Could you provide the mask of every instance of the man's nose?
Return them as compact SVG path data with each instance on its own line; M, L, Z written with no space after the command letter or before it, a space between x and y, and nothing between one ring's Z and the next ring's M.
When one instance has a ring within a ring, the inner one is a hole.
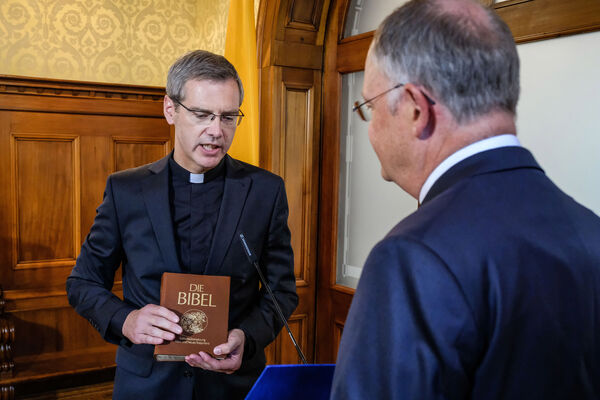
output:
M212 136L220 136L223 134L222 123L220 116L214 115L213 115L205 131L211 135Z

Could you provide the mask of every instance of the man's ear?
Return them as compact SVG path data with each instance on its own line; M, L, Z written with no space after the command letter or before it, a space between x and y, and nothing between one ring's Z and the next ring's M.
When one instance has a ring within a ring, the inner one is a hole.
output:
M166 119L169 125L173 125L174 123L174 119L176 111L175 110L175 105L172 99L167 95L164 96L163 105L163 112Z
M431 106L431 105L423 91L414 85L409 83L404 86L405 91L412 104L412 119L414 136L422 140L428 139L433 133L435 126L435 115Z

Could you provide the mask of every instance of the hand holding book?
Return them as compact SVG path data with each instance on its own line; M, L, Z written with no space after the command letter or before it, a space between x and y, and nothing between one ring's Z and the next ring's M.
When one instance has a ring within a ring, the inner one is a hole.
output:
M230 374L240 368L243 356L245 340L245 336L243 331L239 329L234 329L228 332L228 338L226 343L216 346L213 353L220 359L215 358L204 352L200 352L197 354L191 354L185 357L185 361L192 367L197 367L208 370Z
M140 309L130 312L126 318L122 328L122 334L135 344L161 344L165 341L169 341L174 340L176 336L182 333L182 328L178 325L179 317L175 313L164 307L152 304L149 304Z

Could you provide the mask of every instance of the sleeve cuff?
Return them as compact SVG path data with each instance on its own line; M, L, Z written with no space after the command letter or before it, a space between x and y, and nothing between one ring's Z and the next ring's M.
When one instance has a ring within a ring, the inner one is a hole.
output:
M126 346L132 343L123 335L122 330L125 320L129 314L132 310L128 308L123 308L115 313L112 317L109 323L108 333L112 338L113 340L121 345L125 345Z
M254 340L250 334L244 329L241 330L244 332L245 337L244 348L243 360L247 360L252 358L255 355L256 351L256 345Z

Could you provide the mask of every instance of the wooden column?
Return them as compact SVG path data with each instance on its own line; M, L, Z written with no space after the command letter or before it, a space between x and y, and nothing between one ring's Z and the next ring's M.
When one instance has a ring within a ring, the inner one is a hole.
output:
M14 324L10 318L5 312L5 303L3 290L0 286L0 386L0 400L14 399L14 387L9 383L5 384L4 381L9 378L13 378L14 363L12 353L12 344L15 339L15 335Z

